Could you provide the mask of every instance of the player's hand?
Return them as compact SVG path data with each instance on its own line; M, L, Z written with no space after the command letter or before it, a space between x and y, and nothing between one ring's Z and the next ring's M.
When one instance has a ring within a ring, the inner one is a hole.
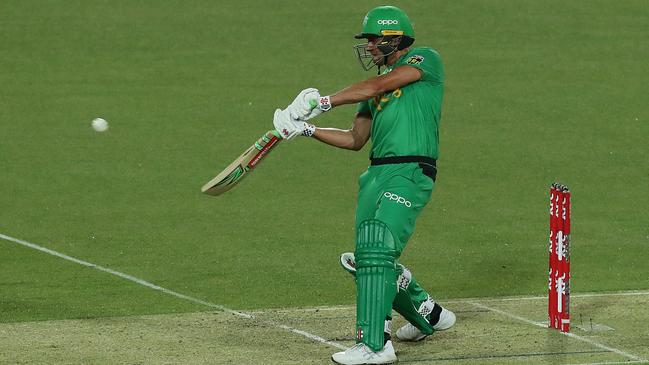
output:
M291 116L289 108L283 109L285 110L277 109L275 110L274 117L273 121L274 127L281 135L284 139L289 140L293 138L297 135L301 133L301 131L298 125Z
M309 113L302 119L304 120L309 120L315 117L324 112L329 111L332 107L331 103L330 96L320 96L319 93L317 95L311 94L307 94L305 97L309 98L308 102L311 109Z
M287 108L293 119L302 119L302 120L310 114L313 108L313 104L309 101L313 100L317 100L320 96L319 91L314 88L308 88L301 91L294 100Z
M275 128L281 135L284 139L289 140L298 135L308 136L312 136L315 131L316 127L313 125L300 120L293 119L288 108L284 110L277 109L274 114L274 118L273 123Z

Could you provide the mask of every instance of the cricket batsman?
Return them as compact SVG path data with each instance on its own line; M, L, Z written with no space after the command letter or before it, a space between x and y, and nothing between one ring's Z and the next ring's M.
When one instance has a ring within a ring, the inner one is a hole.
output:
M440 55L429 47L412 47L416 37L406 12L394 6L380 6L369 11L363 21L362 32L354 37L367 42L353 47L364 70L377 67L379 75L351 85L334 94L322 96L316 88L304 89L285 110L277 109L274 116L274 127L287 140L299 135L307 136L336 147L359 151L371 137L370 167L360 176L355 225L355 252L343 254L341 261L343 267L355 276L357 292L356 323L357 344L345 351L333 354L332 359L337 364L389 364L397 360L391 339L392 308L409 322L395 333L400 341L420 341L437 331L450 328L455 322L455 314L435 302L416 280L410 271L397 262L413 232L416 219L430 199L435 184L437 169L439 127L444 89L444 72ZM314 126L307 121L340 105L357 103L357 111L350 129L322 128Z

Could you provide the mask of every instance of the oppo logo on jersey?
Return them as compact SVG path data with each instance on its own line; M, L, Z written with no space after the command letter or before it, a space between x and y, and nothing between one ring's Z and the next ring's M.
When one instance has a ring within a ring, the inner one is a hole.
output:
M410 208L412 206L411 202L402 197L390 192L385 192L383 196L387 198L392 201L395 201L400 204L404 204L405 206Z
M398 20L384 19L379 19L378 21L377 19L377 24L382 25L395 25L399 24L399 22Z

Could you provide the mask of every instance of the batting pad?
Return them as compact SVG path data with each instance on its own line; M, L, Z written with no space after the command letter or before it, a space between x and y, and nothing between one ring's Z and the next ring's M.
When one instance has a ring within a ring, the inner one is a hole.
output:
M397 255L395 239L385 223L374 219L361 222L358 229L355 255L356 263L357 305L357 341L362 342L375 351L381 350L384 346L385 338L384 333L385 321L391 319L392 302L397 292L396 278L397 272L395 260Z

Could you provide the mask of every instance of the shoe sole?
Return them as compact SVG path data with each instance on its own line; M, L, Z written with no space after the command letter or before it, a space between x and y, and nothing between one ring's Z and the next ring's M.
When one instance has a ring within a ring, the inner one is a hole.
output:
M392 364L397 363L398 359L394 353L394 349L392 346L392 342L388 341L386 345L387 346L389 346L391 354L382 354L383 360L387 360L384 362L366 362L360 363L357 365L368 365L381 364L379 365L386 364ZM335 354L331 356L332 363L339 364L345 365L343 363L337 362L334 358ZM384 346L384 349L380 352L382 352L387 349ZM362 359L358 359L358 360L363 361ZM377 360L379 359L374 359Z
M380 365L386 364L384 365L396 364L398 360L394 360L390 362L382 363ZM342 365L341 363L337 362L331 356L331 361L335 364ZM373 365L370 363L364 363L362 364L358 364L361 365Z

